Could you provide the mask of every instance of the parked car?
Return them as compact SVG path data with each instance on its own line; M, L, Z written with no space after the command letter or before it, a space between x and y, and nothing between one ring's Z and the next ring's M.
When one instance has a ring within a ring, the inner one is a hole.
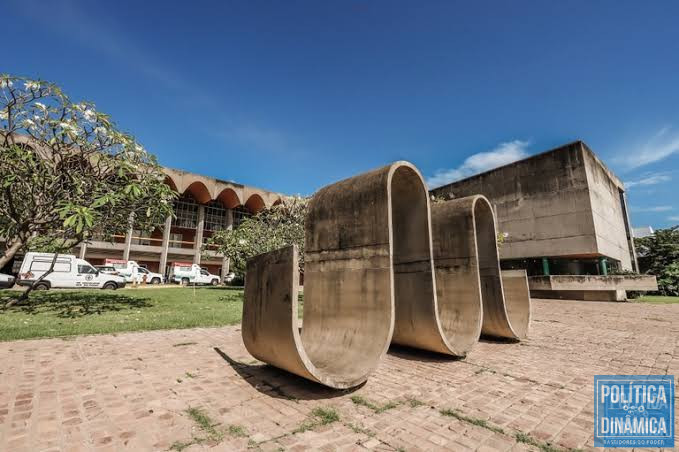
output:
M236 275L234 272L229 272L224 278L224 282L226 283L230 283L235 279Z
M136 261L114 260L109 260L106 265L114 268L119 274L125 278L127 282L136 283L140 283L144 282L152 284L160 284L164 282L164 278L161 274L149 271L149 270L139 265Z
M0 273L0 288L10 288L14 286L15 281L15 277L13 276Z
M114 290L125 286L126 282L122 276L107 274L99 271L86 261L73 255L58 254L52 274L48 274L34 289L39 290L45 290L53 288L97 288ZM49 269L54 258L54 254L29 252L25 256L20 269L18 284L24 286L32 285L38 279Z
M196 264L189 264L191 265L175 263L171 269L171 280L176 283L179 283L183 285L195 284L196 285L211 285L215 286L220 284L220 277L210 273Z

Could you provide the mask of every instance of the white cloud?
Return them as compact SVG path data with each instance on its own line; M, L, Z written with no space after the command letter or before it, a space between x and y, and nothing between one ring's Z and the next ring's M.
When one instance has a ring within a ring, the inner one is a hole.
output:
M679 223L679 216L671 216L667 218L669 219L667 220L672 221L678 221Z
M434 175L427 179L427 183L431 189L495 168L511 163L524 158L528 156L526 149L530 143L528 141L514 140L513 141L501 143L495 148L486 152L482 152L469 156L459 167L450 169L443 169L436 171Z
M679 133L673 132L671 127L663 127L640 148L642 149L636 149L618 160L629 168L635 168L662 160L674 154L679 153Z
M671 180L671 176L667 173L644 173L639 180L629 181L624 182L625 187L629 189L635 186L643 186L654 185L669 181Z
M672 206L654 206L652 207L633 207L631 210L634 212L662 212L674 210Z

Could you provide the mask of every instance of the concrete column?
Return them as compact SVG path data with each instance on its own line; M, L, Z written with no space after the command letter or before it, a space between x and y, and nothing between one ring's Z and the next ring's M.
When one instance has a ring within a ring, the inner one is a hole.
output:
M230 259L227 257L223 257L222 262L222 282L223 282L230 269ZM233 227L233 213L232 209L226 209L226 229L230 231Z
M125 246L123 255L123 259L125 260L129 260L131 244L133 233L133 226L130 226L130 227L127 232L125 242Z
M600 257L599 260L600 267L600 271L603 276L607 276L608 275L608 271L607 260L605 257Z
M226 229L229 230L233 228L233 210L231 209L226 209Z
M228 273L229 273L230 261L228 257L223 257L222 260L222 278L223 282L225 278Z
M170 235L171 234L172 216L170 215L166 218L164 226L160 260L159 273L165 275L165 271L167 264L167 260L168 256Z
M194 248L194 264L200 264L201 260L201 253L203 237L204 228L205 212L205 206L201 204L198 207L198 219L195 237Z
M548 276L550 275L549 264L548 258L544 257L542 258L543 274L544 276Z
M87 248L87 244L86 242L82 242L80 245L79 254L79 258L81 259L85 259L86 252Z

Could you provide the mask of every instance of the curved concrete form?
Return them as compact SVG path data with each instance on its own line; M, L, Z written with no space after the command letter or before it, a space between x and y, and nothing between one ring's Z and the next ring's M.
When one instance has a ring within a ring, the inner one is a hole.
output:
M503 270L501 273L507 313L513 330L519 339L526 339L531 321L531 306L529 285L526 270Z
M328 186L320 190L310 202L306 219L304 325L300 332L297 316L298 275L296 250L291 247L258 256L248 261L242 331L245 346L251 354L261 360L301 376L334 388L349 388L364 382L386 352L390 342L463 357L482 334L519 339L526 331L524 294L519 278L508 274L513 306L506 310L496 240L495 220L490 203L482 196L437 203L431 213L426 185L419 171L409 162L396 163ZM512 328L514 319L520 326Z
M242 331L246 348L257 358L304 377L335 388L348 388L364 382L389 347L394 329L395 292L399 298L416 296L423 285L428 285L428 295L434 292L428 217L428 196L421 176L414 166L405 162L396 163L322 188L310 202L306 220L304 327L297 334L295 293L296 283L294 250L290 249L272 252L249 260ZM284 324L279 328L268 327L280 321L281 315L285 316ZM425 272L411 271L425 266Z
M323 382L316 375L316 369L307 356L301 344L299 323L297 314L299 285L298 258L296 248L291 246L254 257L247 262L247 283L245 287L245 300L242 319L242 336L247 350L256 358L311 380Z
M506 307L500 268L499 254L497 246L497 232L494 213L488 200L482 195L468 197L473 199L472 208L469 213L473 218L476 237L476 243L478 254L478 262L483 310L482 334L484 335L517 340L519 337L510 322Z
M433 274L433 265L429 197L426 185L419 172L411 164L407 170L400 168L402 184L394 185L392 192L394 243L394 254L395 324L392 342L399 344L447 354L454 354L454 349L448 340L449 332L443 330L437 299L436 284Z
M458 337L469 349L477 322L478 315L482 313L481 335L518 340L525 336L527 324L524 320L523 312L529 312L530 306L529 298L521 298L518 291L513 291L511 315L506 302L500 267L495 216L491 204L482 194L463 198L435 203L432 209L432 221L434 229L434 249L437 283L445 286L439 289L439 303L445 311L452 312L459 317L452 317L458 324Z
M482 327L483 309L479 271L476 229L473 212L475 199L470 197L463 199L432 203L431 207L433 250L437 295L442 327L451 346L451 354L458 356L465 356L479 339Z

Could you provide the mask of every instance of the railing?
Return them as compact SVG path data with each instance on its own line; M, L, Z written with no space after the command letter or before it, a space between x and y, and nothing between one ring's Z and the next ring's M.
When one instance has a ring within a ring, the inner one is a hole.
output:
M162 246L163 240L162 238L153 238L149 237L131 236L132 244L136 244L150 246ZM185 247L182 245L188 245L192 248L195 247L195 241L189 241L170 239L168 241L170 247L183 248ZM114 239L121 239L125 240L127 239L126 235L112 235L111 237ZM106 240L100 237L96 237L93 239L100 241L106 242ZM211 249L217 249L218 247L214 245L209 245L208 248ZM126 242L113 242L119 244L123 244ZM146 243L139 243L141 242L148 242Z
M132 242L130 243L134 244L148 246L162 246L163 239L161 238L144 237L136 236L131 237ZM117 238L125 240L128 238L124 235L114 235L111 237L115 239Z
M179 247L181 248L182 246L180 245L191 245L192 249L195 245L195 242L193 241L188 241L176 240L170 239L169 242L170 246ZM172 244L179 244L179 246L176 246Z

